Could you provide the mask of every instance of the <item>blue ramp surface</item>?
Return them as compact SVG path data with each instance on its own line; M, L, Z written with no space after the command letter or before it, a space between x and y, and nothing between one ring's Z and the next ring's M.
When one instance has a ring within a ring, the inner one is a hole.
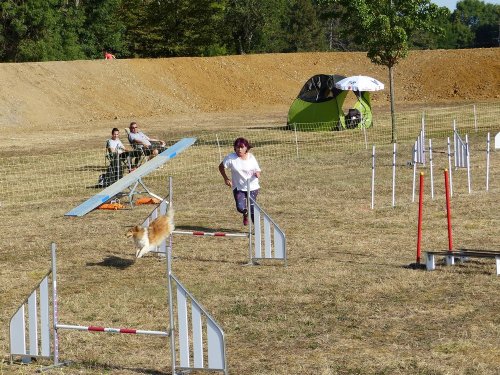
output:
M132 172L128 174L89 199L65 214L65 216L83 216L108 200L121 192L135 183L140 179L158 168L164 164L169 160L173 158L196 142L196 138L184 138L167 149Z

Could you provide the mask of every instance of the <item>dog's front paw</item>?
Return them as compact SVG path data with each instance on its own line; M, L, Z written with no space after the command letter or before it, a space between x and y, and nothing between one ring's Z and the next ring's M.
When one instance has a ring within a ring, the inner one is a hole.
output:
M150 247L146 246L136 252L136 258L140 258L148 252L149 252L149 248Z

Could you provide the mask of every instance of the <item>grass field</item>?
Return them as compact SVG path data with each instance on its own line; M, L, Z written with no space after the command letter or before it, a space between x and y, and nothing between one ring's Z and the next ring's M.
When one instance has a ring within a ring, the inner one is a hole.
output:
M370 208L371 150L360 148L343 152L332 148L311 134L310 144L304 137L300 157L280 157L281 144L260 142L254 151L263 169L259 202L287 235L288 266L264 261L260 266L246 267L248 247L243 239L174 237L173 272L226 331L229 373L246 375L269 374L438 374L500 374L500 331L499 296L500 278L496 277L494 260L473 260L451 267L439 266L433 273L405 268L415 261L417 230L417 203L411 202L413 169L406 165L407 158L397 159L397 207L391 207L392 145L377 146L375 209ZM84 186L64 194L49 194L40 199L1 207L2 225L0 304L0 334L0 374L31 374L38 365L8 364L8 318L50 267L50 242L57 242L58 249L59 314L61 323L168 330L167 290L164 259L148 256L135 262L133 246L124 234L129 226L141 223L153 207L147 205L119 211L95 211L80 219L63 215L94 192ZM73 360L73 365L52 372L64 374L170 374L170 351L167 339L61 331L60 337L61 359ZM467 193L465 171L453 171L452 223L455 247L500 250L499 233L500 160L498 151L491 154L489 192L485 191L486 162L484 130L471 137L473 192ZM231 194L217 172L217 157L211 170L205 166L209 151L200 145L178 156L179 163L205 165L202 173L178 173L173 176L177 228L242 232L241 217L236 213ZM429 172L427 167L423 225L423 249L446 250L448 244L442 171L447 165L446 155L435 154L435 198L431 201ZM154 190L165 195L169 166L148 180ZM26 168L35 170L40 160L32 159ZM248 129L232 130L245 136ZM411 150L411 144L401 144L402 149ZM224 153L232 151L224 145Z

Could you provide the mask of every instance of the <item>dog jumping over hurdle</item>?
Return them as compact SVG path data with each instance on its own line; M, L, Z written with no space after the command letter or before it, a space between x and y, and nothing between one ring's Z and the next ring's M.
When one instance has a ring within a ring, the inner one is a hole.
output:
M167 237L171 235L175 228L174 223L174 211L172 207L170 207L165 215L161 215L151 222L147 228L137 225L131 228L126 232L126 236L133 238L136 249L136 258L140 258L162 243Z

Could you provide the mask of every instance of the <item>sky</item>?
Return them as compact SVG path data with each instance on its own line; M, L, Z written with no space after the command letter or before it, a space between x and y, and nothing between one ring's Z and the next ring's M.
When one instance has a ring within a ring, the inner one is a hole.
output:
M457 0L431 0L432 3L436 4L441 7L444 6L448 7L452 11L456 9ZM494 4L496 5L500 5L500 0L488 0L486 1L482 0L486 3Z

